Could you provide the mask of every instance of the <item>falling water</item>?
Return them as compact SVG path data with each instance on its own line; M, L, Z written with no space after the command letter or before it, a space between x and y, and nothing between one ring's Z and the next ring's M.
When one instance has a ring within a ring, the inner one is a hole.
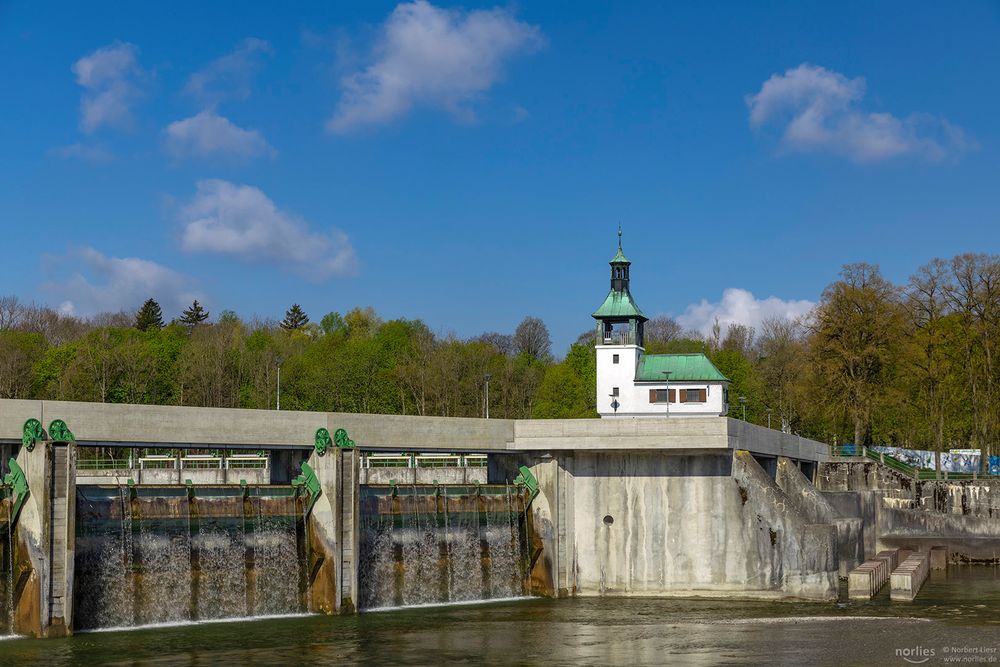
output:
M14 532L11 519L12 501L6 488L0 487L0 543L0 636L14 635L13 580Z
M300 574L289 570L289 564L299 561L297 530L297 510L294 496L252 497L252 505L254 510L252 547L253 555L254 584L253 588L254 614L261 615L287 613L298 608L301 603L301 589Z
M232 487L198 487L193 494L179 487L112 487L78 486L75 576L76 629L91 629L303 612L300 582L305 569L298 544L304 534L300 503L286 487L252 489L245 499L243 489Z
M133 547L133 569L136 573L135 623L141 625L189 620L189 601L191 597L192 549L189 527L189 500L185 491L182 495L146 497L140 496L136 499L137 516L133 516L133 535L138 538ZM138 535L135 535L135 522L138 522Z
M196 498L198 528L192 532L197 555L197 618L201 620L248 616L245 518L243 496L210 496L206 495Z
M477 490L471 487L413 487L402 489L393 497L386 487L364 487L362 502L359 584L362 609L495 599L522 596L525 591L525 544L521 528L524 521L523 499L513 487L491 486Z
M130 499L126 487L92 488L83 493L84 487L78 487L77 510L77 532L75 554L74 597L77 628L115 627L133 625L135 621L135 579L133 571L133 525Z

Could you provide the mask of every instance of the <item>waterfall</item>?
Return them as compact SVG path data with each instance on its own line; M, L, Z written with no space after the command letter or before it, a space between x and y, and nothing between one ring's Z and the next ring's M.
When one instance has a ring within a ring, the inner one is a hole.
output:
M297 562L300 558L297 535L297 524L298 516L295 498L289 495L268 497L258 496L253 498L253 537L252 542L254 578L254 614L261 615L286 613L291 609L296 609L301 603L301 591L304 586L301 570L297 573L289 570L288 564Z
M136 573L135 624L142 625L157 623L174 623L190 619L190 610L192 562L191 555L192 546L189 530L189 498L185 495L146 497L139 496L135 501L137 516L132 517L132 533L134 539L138 522L138 539L133 542L132 564Z
M78 487L77 510L77 534L75 544L74 601L78 629L135 625L135 579L133 571L133 526L130 500L126 487L116 487L96 489L86 495L82 494L82 487Z
M3 532L3 540L0 544L0 636L10 635L14 634L13 573L14 547L14 529L12 523L12 501L6 488L0 486L0 522L0 528Z
M522 539L524 519L524 499L516 488L498 485L479 487L401 487L394 496L387 487L362 487L359 583L361 608L375 608L496 599L522 596L525 592L526 568L526 541Z
M77 486L77 521L75 573L75 629L122 627L304 612L302 591L305 569L304 526L300 500L294 496L290 487L264 487L244 489L237 487L116 487Z
M197 556L197 590L196 613L199 620L250 616L247 594L246 539L244 507L242 496L217 497L205 495L196 499L198 529L192 530Z

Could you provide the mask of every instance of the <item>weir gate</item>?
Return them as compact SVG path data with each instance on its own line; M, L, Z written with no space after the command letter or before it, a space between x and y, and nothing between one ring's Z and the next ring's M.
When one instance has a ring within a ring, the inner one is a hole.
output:
M838 574L862 560L859 519L817 515L823 497L810 484L827 455L827 445L727 418L563 420L497 420L4 400L0 402L0 458L4 480L0 505L0 633L51 636L89 629L277 614L350 612L374 608L543 595L747 594L828 599L836 595Z

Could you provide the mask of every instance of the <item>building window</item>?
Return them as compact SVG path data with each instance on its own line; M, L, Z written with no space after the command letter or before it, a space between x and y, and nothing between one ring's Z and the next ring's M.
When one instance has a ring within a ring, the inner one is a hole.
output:
M680 400L683 403L704 403L707 399L707 389L681 389Z
M619 354L613 354L613 364L619 364Z
M618 397L619 395L619 387L613 387L612 391L612 395L615 397Z
M666 390L668 389L650 389L650 403L661 403L676 402L676 393L674 389Z

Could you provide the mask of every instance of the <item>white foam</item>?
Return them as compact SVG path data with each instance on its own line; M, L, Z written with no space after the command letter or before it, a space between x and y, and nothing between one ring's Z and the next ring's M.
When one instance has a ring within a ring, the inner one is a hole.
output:
M761 624L784 624L845 621L911 621L930 622L931 619L923 618L917 618L881 616L848 616L805 616L771 617L735 619L723 620L713 620L705 621L706 624L738 625Z
M517 596L515 597L510 597L465 601L443 602L427 603L411 605L393 606L361 609L362 613L399 611L404 610L450 607L472 606L521 601L536 599L531 596Z
M209 619L194 621L189 620L185 621L167 622L130 626L116 626L104 628L98 628L75 631L75 634L131 631L180 627L226 623L247 622L276 619L305 617L315 615L308 613L290 613L288 614L281 614L223 618L217 619Z

